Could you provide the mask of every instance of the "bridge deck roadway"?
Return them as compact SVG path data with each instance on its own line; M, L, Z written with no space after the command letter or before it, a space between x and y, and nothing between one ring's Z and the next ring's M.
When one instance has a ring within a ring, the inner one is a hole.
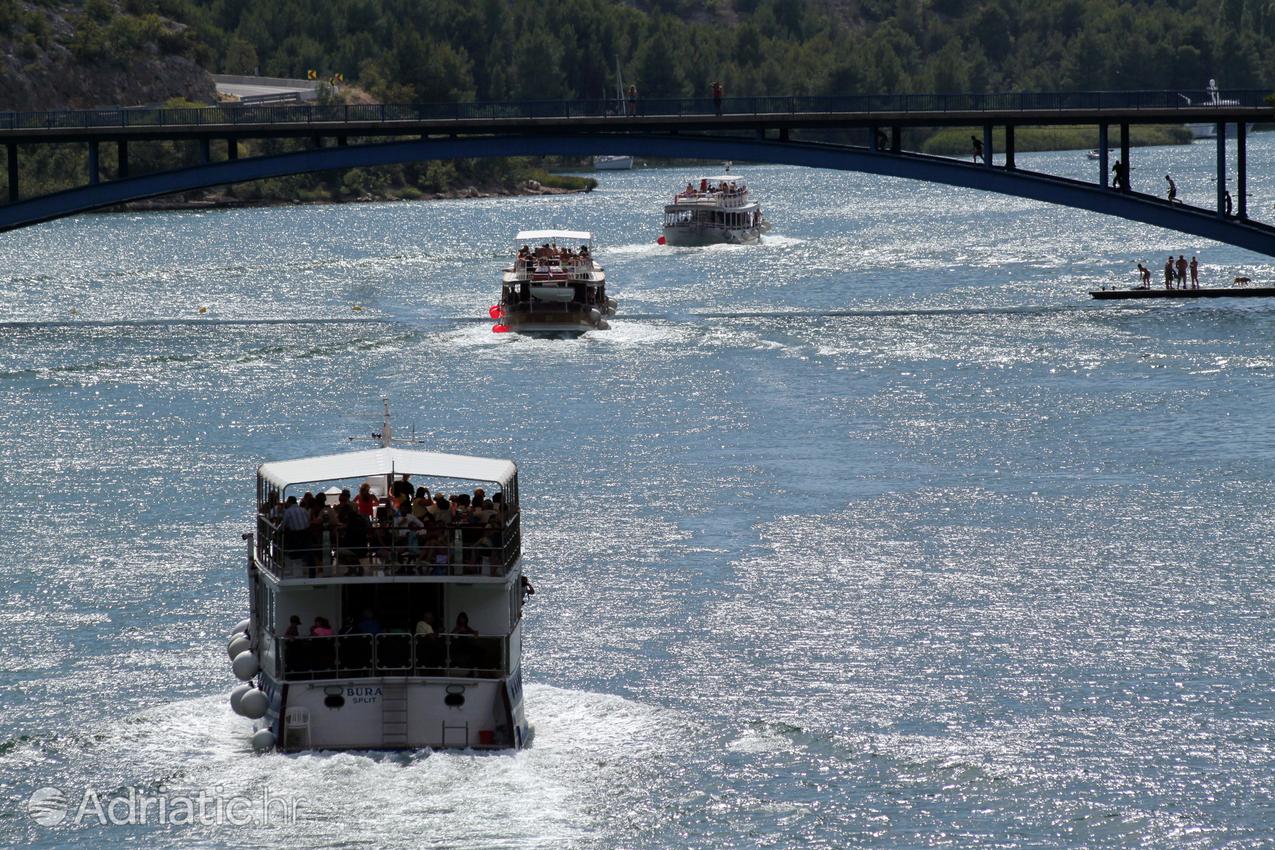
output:
M280 108L274 121L146 123L130 115L129 126L32 126L0 129L0 142L27 144L87 141L339 136L373 137L549 133L611 133L630 134L715 131L755 132L764 129L815 130L902 126L946 127L1028 125L1162 124L1275 121L1275 110L1270 107L1230 107L1200 106L1172 108L1050 109L1009 110L849 112L774 112L715 115L591 115L539 117L513 116L367 120L321 120L304 109ZM226 113L209 109L209 119ZM58 116L59 124L68 121L65 113Z

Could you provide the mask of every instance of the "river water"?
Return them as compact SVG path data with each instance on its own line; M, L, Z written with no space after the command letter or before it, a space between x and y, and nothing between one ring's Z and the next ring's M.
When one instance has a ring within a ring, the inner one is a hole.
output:
M602 175L599 190L580 196L88 216L0 236L0 562L6 579L0 616L0 846L705 848L800 847L1269 847L1275 844L1271 499L1275 483L1275 304L1247 302L1095 304L1088 288L1132 281L1133 264L1199 252L1204 283L1275 278L1271 259L1124 221L1002 197L861 175L741 166L775 226L761 246L678 249L655 246L661 204L692 168ZM254 467L264 460L327 452L374 428L387 394L399 424L439 450L514 458L521 465L526 568L539 590L526 614L523 663L535 745L521 753L253 755L246 722L229 712L225 632L245 614L243 532L250 530ZM620 310L611 330L568 342L493 335L486 317L514 231L522 226L591 228ZM256 825L71 822L87 790L104 802L135 794L251 796L264 792L297 804L293 817ZM1188 202L1211 194L1211 144L1135 151L1135 187L1148 187L1170 169ZM1275 143L1259 135L1250 148L1251 207L1259 217L1275 202ZM32 821L25 801L42 786L63 792L72 816L53 828ZM1020 166L1080 175L1098 166L1074 152L1020 156Z

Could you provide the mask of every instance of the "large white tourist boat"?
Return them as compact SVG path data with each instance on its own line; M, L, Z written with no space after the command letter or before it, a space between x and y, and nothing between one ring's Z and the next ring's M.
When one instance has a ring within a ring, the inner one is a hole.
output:
M700 246L719 243L743 244L758 241L762 233L769 225L764 219L760 205L749 197L749 191L745 179L738 175L725 175L702 177L687 183L664 208L663 239L668 244L678 246Z
M591 330L604 330L610 328L605 316L614 314L617 304L606 293L605 271L592 256L592 233L581 231L552 230L528 230L516 234L517 254L514 263L503 270L501 301L490 309L491 316L500 322L492 329L498 332L511 331L526 334L556 336L576 336Z
M235 675L244 682L231 693L231 708L254 721L253 746L260 750L459 748L516 748L526 746L533 733L524 716L520 658L522 607L530 585L522 578L518 474L514 462L403 449L392 446L387 407L380 448L263 464L257 472L257 527L249 545L250 617L234 629L228 647Z

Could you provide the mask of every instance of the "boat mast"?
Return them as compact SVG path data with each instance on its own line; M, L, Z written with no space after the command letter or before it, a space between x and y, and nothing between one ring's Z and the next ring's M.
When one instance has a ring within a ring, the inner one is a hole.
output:
M383 424L380 432L372 435L374 439L378 440L383 448L389 448L392 442L393 432L391 422L388 396L383 399Z

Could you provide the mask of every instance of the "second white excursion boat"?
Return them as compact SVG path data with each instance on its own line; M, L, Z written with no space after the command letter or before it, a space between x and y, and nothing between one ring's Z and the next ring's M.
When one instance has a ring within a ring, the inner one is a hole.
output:
M667 244L677 246L701 246L720 243L741 244L756 242L769 225L764 219L760 205L749 197L749 191L745 179L738 175L727 174L718 176L702 177L687 183L664 208L663 239Z
M513 264L503 270L501 299L489 312L498 322L493 331L546 336L578 336L588 331L610 329L606 316L615 314L616 302L607 296L605 271L592 256L592 233L584 231L550 230L527 230L516 234L517 255Z

